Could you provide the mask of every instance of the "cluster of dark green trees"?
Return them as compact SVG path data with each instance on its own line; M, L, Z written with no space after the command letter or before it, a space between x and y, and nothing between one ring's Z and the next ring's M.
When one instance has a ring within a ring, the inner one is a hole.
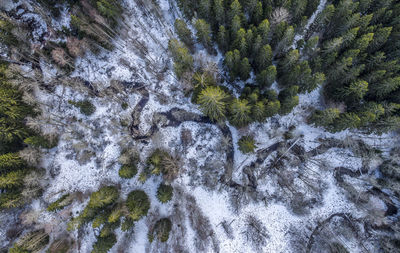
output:
M225 55L224 63L231 82L239 79L248 82L239 100L246 99L239 104L231 105L232 102L218 103L212 100L225 101L227 96L218 88L214 87L203 92L203 97L200 101L204 112L213 119L221 119L224 112L238 114L241 126L257 120L263 120L266 116L255 116L250 112L260 112L271 103L269 87L276 80L282 90L277 97L281 107L273 113L287 114L298 104L297 93L310 92L324 82L324 95L327 101L333 101L338 105L323 111L318 110L311 116L311 121L332 131L339 131L349 128L363 128L369 131L382 132L398 129L400 121L399 114L400 77L398 60L399 54L399 22L400 6L398 2L391 0L359 0L339 0L329 1L322 12L318 15L308 30L304 31L305 25L318 6L319 1L309 0L293 0L289 1L273 0L178 0L179 5L187 20L195 19L196 36L193 36L183 20L176 20L175 28L180 40L181 57L174 57L175 65L181 65L179 79L188 71L194 71L193 62L189 52L194 50L195 39L211 53L215 52L213 41ZM305 33L303 38L293 45L295 33ZM274 115L270 110L264 110L264 114ZM245 95L253 93L257 94L250 98ZM241 117L242 111L246 112L247 117ZM199 90L207 90L204 84ZM180 44L175 41L169 44ZM188 59L185 63L180 59Z
M19 152L25 148L29 147L36 148L52 148L56 143L52 143L38 133L32 130L25 125L27 117L35 117L37 114L32 106L24 102L22 92L10 82L13 74L8 68L8 64L0 62L0 209L19 207L42 192L38 184L27 184L25 178L28 177L33 177L32 173L36 173L37 169L30 165L20 156Z
M196 75L205 75L199 69L193 77L193 82L196 87L195 93L199 95L197 100L205 114L214 120L220 120L226 117L237 127L241 127L255 121L261 122L277 113L288 114L298 103L297 93L309 91L314 89L325 80L324 73L312 71L308 60L301 59L299 51L291 49L294 40L295 30L301 30L306 23L307 17L311 15L318 5L319 1L267 1L249 0L245 1L233 0L201 0L193 1L179 0L178 2L187 19L198 18L194 24L196 31L196 41L204 46L210 53L214 53L213 41L217 43L219 48L225 55L224 64L229 75L229 81L233 82L239 80L248 81L252 72L256 76L248 83L238 99L234 99L222 88L216 87L216 80L198 85ZM174 57L175 66L185 65L185 69L175 67L175 71L179 70L177 76L181 78L186 71L193 71L193 59L191 59L189 51L194 49L194 37L183 20L176 20L175 29L182 44L173 39L170 43L170 50ZM274 81L278 81L283 91L278 95L269 89ZM177 57L176 48L181 48L181 56ZM191 64L183 63L182 59L190 59Z
M400 107L400 66L398 61L400 54L399 36L400 32L400 4L396 1L389 0L377 1L356 1L342 0L331 2L317 18L316 26L318 31L309 35L308 44L313 44L314 50L310 51L304 48L313 68L325 72L327 78L324 93L325 97L345 105L345 109L331 108L321 111L316 111L311 118L315 124L327 127L333 131L338 131L348 128L361 128L371 132L384 132L398 129L400 125L399 111Z
M68 227L69 230L76 229L87 223L92 222L93 229L100 228L96 243L93 246L92 252L106 252L117 242L114 230L120 226L122 231L128 231L132 229L135 222L146 216L150 207L150 202L146 193L141 190L135 190L129 193L126 201L121 201L119 198L119 190L113 186L106 186L91 194L89 202L80 215L74 218L69 222Z
M68 225L68 230L78 229L83 225L92 222L92 227L99 230L96 243L93 246L93 253L99 253L106 252L117 242L114 230L120 227L122 231L131 231L134 226L135 222L146 216L150 208L150 201L146 193L141 190L135 190L129 193L126 201L121 200L119 196L119 190L114 186L106 186L91 194L89 202L82 212L76 217L71 219ZM149 176L163 174L168 183L173 178L168 171L175 171L176 167L171 155L164 151L157 149L147 159L146 167L139 178L143 183ZM155 236L162 242L168 241L169 233L172 227L171 221L167 218L162 218L153 224L149 229L149 240L152 242ZM129 179L134 177L137 173L137 165L139 158L136 154L132 156L128 151L124 151L123 154L126 158L119 171L119 175L123 178ZM157 189L157 198L162 203L167 203L173 198L173 187L162 182ZM74 194L66 194L54 202L50 203L47 209L49 211L58 211L71 204L74 198Z

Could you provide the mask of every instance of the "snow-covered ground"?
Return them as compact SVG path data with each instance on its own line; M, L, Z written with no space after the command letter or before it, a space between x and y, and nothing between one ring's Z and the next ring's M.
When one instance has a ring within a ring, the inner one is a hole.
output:
M317 163L309 163L310 170L318 172L318 176L325 186L322 192L322 201L303 215L295 214L290 208L285 197L273 198L284 195L271 174L260 180L257 191L271 197L259 202L250 201L236 212L230 202L231 192L228 187L213 188L202 183L202 178L209 173L222 174L226 155L220 145L224 142L222 133L217 126L203 123L186 122L177 127L160 128L160 132L146 143L133 140L128 127L121 124L123 120L131 120L131 112L142 97L135 89L122 84L138 84L145 87L150 93L149 100L141 114L140 132L148 132L155 113L166 112L175 107L196 113L201 113L183 94L181 86L174 76L166 47L173 32L174 15L180 15L173 1L159 0L159 17L154 13L143 14L146 10L138 6L136 1L125 1L124 11L125 31L115 41L116 49L111 52L102 52L96 55L89 52L75 62L76 69L71 76L90 82L99 95L94 94L82 84L72 85L54 83L55 91L37 90L35 94L45 115L49 117L42 125L43 131L57 132L59 136L58 146L45 153L41 164L48 171L45 180L46 188L42 199L32 203L32 209L41 212L39 223L44 224L54 223L52 230L60 233L65 229L67 220L45 210L48 203L54 201L65 193L82 192L86 198L82 201L76 200L69 209L75 217L84 207L89 194L104 185L119 185L122 199L132 190L143 189L151 199L151 212L159 212L160 216L173 216L173 206L183 204L186 200L175 197L169 204L161 204L156 198L156 190L163 178L152 177L143 184L138 181L138 176L129 180L119 178L118 173L121 150L131 148L139 151L142 162L139 167L141 169L146 158L155 147L162 147L180 154L183 166L182 173L173 185L194 198L203 215L208 219L214 236L219 243L219 252L296 252L291 245L293 227L307 238L319 223L335 213L346 213L358 218L367 214L350 201L341 187L337 185L334 175L334 169L341 166L358 171L362 166L362 158L355 157L350 149L334 148L313 158L324 162L324 169ZM296 126L293 136L306 152L318 147L323 141L330 138L344 140L348 137L361 140L372 146L395 146L399 136L387 134L380 136L366 135L348 131L333 134L306 124L310 106L320 108L320 88L308 94L300 95L300 104L287 116L275 116L264 123L255 123L244 129L237 130L230 126L234 148L233 181L242 183L243 173L242 169L256 160L256 154L246 155L238 151L237 142L242 135L252 134L257 141L259 151L283 140L282 134L292 125ZM127 242L122 240L127 235L118 229L117 233L120 240L110 252L145 252L148 247L146 218L135 224L134 234ZM260 249L254 249L244 234L248 214L257 217L265 227L268 235L265 245ZM97 232L87 225L83 238L73 231L74 239L81 241L79 252L90 252ZM181 243L187 247L187 252L198 252L195 246L196 228L190 225L188 212L182 222L187 228L187 235ZM94 114L86 117L67 101L88 99L97 107ZM41 66L45 74L45 81L50 82L57 75L57 70L43 62ZM186 149L182 149L181 132L184 128L189 130L193 139ZM358 244L342 238L352 252L363 252ZM234 233L228 236L221 225L225 221L231 224ZM322 0L317 11L310 19L307 29L327 2ZM108 92L116 81L123 89L118 92ZM161 79L157 76L166 65L168 67ZM203 252L215 252L210 244ZM128 109L122 110L121 102L128 103ZM142 52L137 45L145 45L146 53ZM69 22L63 12L62 23ZM155 253L166 248L152 249ZM209 58L218 61L219 57ZM303 37L296 36L296 41Z

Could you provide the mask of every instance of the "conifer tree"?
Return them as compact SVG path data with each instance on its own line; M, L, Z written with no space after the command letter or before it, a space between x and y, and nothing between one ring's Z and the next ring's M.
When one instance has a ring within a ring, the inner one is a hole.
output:
M206 21L202 19L198 19L195 23L196 33L197 41L201 44L207 49L210 50L212 45L211 44L211 30L210 26Z
M265 110L266 114L267 117L271 117L276 114L280 111L280 107L281 107L280 101L276 100L274 101L268 101L267 105Z
M275 80L276 79L277 71L275 66L274 65L270 65L268 68L260 72L257 76L256 81L257 79L257 84L261 87L270 87Z
M271 65L272 61L272 50L270 46L271 45L264 45L261 49L258 55L255 60L256 64L257 70L261 71L266 69L267 67Z
M230 20L233 20L234 17L237 16L239 17L242 13L242 7L239 1L237 0L233 0L230 6L230 11L229 9L228 15Z
M128 217L134 221L139 221L142 217L147 215L148 211L150 208L150 203L148 197L144 191L140 190L136 190L129 193L126 202L126 206L128 210Z
M257 146L255 145L255 141L253 137L251 136L242 136L239 140L238 142L239 150L243 153L245 154L254 152L254 151Z
M245 81L246 80L250 77L251 66L250 65L248 58L243 58L240 65L240 78Z
M336 108L330 108L322 111L320 110L315 110L311 117L311 122L316 125L319 126L327 127L331 125L339 116L340 115L340 111Z
M226 114L227 100L230 97L219 87L209 86L202 90L198 98L198 102L203 113L208 116L211 120L218 121L223 120Z
M249 105L247 100L243 99L234 99L230 105L230 115L229 119L231 123L235 126L240 127L242 127L250 123L251 119L250 117L251 113L251 106Z
M208 18L211 10L211 1L209 0L200 0L199 2L198 11L199 17L206 19Z
M157 190L157 197L160 202L165 203L169 202L172 198L173 194L173 188L171 186L163 184L160 184L160 185Z
M220 50L223 52L226 52L224 51L228 50L229 43L229 39L228 35L229 35L226 29L222 24L219 28L217 38L218 45Z
M360 125L361 121L361 119L354 113L342 113L334 122L334 124L332 124L332 130L335 132L341 131L346 129L351 128L353 129L358 127Z
M154 235L160 242L164 242L168 241L169 237L169 234L172 228L172 224L169 218L163 218L157 221L152 229L150 229L148 236L149 241L152 242L154 239Z
M262 39L262 42L264 45L268 43L269 41L269 37L270 28L270 24L268 20L269 19L264 19L259 25L257 29L258 33L258 35L260 35Z
M190 30L187 26L184 20L178 19L176 19L175 22L175 30L179 38L188 48L192 49L194 45L194 41L192 36L192 32Z
M88 205L89 208L101 208L107 205L109 205L113 203L118 199L119 195L118 191L115 187L111 186L101 187L97 192L93 192L90 197L90 199Z
M214 0L213 10L214 12L216 23L219 25L224 25L225 23L225 16L224 1L222 0Z
M266 116L266 107L264 101L257 101L253 106L252 104L251 111L251 116L255 121L262 122L265 120Z

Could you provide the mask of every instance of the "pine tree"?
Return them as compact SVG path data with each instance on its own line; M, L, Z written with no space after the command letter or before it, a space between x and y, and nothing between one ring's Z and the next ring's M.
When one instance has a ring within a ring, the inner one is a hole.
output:
M239 17L242 13L242 7L239 1L237 0L233 0L230 6L230 8L228 16L229 16L229 20L233 20L234 17L237 16Z
M260 35L262 39L262 43L265 44L267 44L269 40L270 25L268 19L264 19L259 25L257 29L258 33L258 35Z
M378 50L385 44L391 33L393 28L391 27L384 27L376 30L374 34L373 39L370 43L368 47L368 52L370 53L374 52Z
M117 188L116 188L112 186L101 187L97 192L93 192L90 197L90 199L88 205L89 208L100 208L104 207L113 203L118 199L119 195Z
M114 245L117 241L116 237L114 233L110 233L108 236L102 237L97 237L97 241L94 243L92 253L107 253Z
M229 120L234 126L238 127L242 127L248 124L251 120L250 116L251 114L251 106L249 105L247 100L243 99L234 99L230 105L230 115Z
M255 121L262 122L265 120L266 116L266 109L264 101L259 101L252 105L251 112L251 116Z
M256 77L257 83L260 87L264 87L269 88L275 80L276 79L277 71L275 66L274 65L270 65L268 68L260 72Z
M370 92L369 92L371 95L376 97L380 99L384 98L386 96L400 87L400 76L398 76L398 77L386 79L374 84L369 86Z
M212 120L217 121L224 120L226 113L227 101L229 97L220 87L209 86L202 90L198 98L198 102L203 113L208 116Z
M195 23L196 33L197 41L203 45L206 49L210 50L211 46L211 30L210 26L206 21L202 19L198 19Z
M24 161L21 159L17 153L5 153L7 154L0 155L0 173L20 168L25 165Z
M251 66L250 65L248 58L243 58L240 65L240 78L245 81L246 80L250 77Z
M242 136L239 140L238 142L239 150L243 153L245 154L254 152L254 151L257 146L255 145L255 141L253 137L251 136Z
M192 32L190 30L187 26L184 20L178 19L177 20L176 18L174 28L175 26L175 30L179 38L188 48L192 49L194 45L194 41L192 36Z
M256 64L256 69L259 71L265 70L266 68L272 64L272 50L270 46L271 45L264 45L261 49L257 56L255 60Z
M171 186L163 184L160 184L160 185L157 190L157 197L160 202L165 203L169 202L172 198L173 194L173 188Z
M210 17L210 14L209 16L211 9L211 4L210 0L200 0L199 2L198 11L199 17L202 18L206 19Z
M149 241L152 242L154 239L154 235L160 242L164 242L168 241L169 237L169 234L172 228L172 224L169 218L163 218L157 221L152 229L150 229L148 236Z
M280 111L280 107L281 107L280 101L276 100L274 101L268 101L267 105L265 110L266 114L267 117L271 117L278 113Z
M334 132L338 132L349 128L355 129L356 128L360 125L361 121L361 119L354 113L342 113L334 122L332 125L332 129Z
M253 24L259 24L261 21L263 17L263 6L261 1L258 1L256 6L252 12L252 15L250 16Z
M368 84L366 81L362 80L358 80L353 82L347 87L342 88L340 91L343 96L350 101L358 101L364 97L368 90Z
M228 33L223 25L222 24L219 28L218 34L217 36L217 40L219 48L222 52L225 52L227 49L228 51L229 41Z
M237 16L234 16L232 20L230 29L231 33L231 37L234 38L238 37L237 36L237 33L240 29L242 26L242 21L240 17L241 16L235 15Z
M148 211L150 208L150 202L145 192L141 190L136 190L129 193L126 201L126 205L128 212L128 217L134 221L138 221L139 220L143 217L147 215Z
M223 0L214 0L213 11L214 11L214 15L216 22L218 25L222 25L225 24L225 13L224 4Z
M0 189L4 189L17 188L22 186L24 182L23 181L25 174L26 176L26 171L22 170L18 170L16 171L12 171L8 173L0 175Z
M132 178L136 175L138 171L136 165L132 163L130 164L126 164L122 165L119 171L119 176L122 178L128 179Z
M335 108L328 108L330 109L322 110L324 111L318 110L314 111L311 117L311 122L317 126L321 126L326 127L330 126L335 120L339 117L340 113L339 109Z
M280 109L280 114L283 115L290 113L293 108L298 105L299 101L299 97L295 95L298 93L299 87L297 86L291 86L283 90L279 93Z

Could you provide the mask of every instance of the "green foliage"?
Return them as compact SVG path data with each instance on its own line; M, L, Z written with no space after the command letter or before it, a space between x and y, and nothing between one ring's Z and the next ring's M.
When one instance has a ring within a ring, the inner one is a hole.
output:
M245 154L254 152L254 151L257 146L255 145L255 141L253 137L251 136L242 136L239 140L238 142L239 150L243 153Z
M211 43L211 30L210 26L206 21L202 19L199 19L195 22L194 26L196 29L196 33L197 41L201 44L207 49L210 50L212 46Z
M230 113L229 120L234 126L238 127L242 127L250 123L251 119L250 117L251 113L251 106L249 105L247 100L243 99L234 99L231 103L229 109Z
M111 233L107 236L103 237L97 237L97 240L93 246L93 250L90 252L95 253L107 253L114 245L117 241L116 237L114 233Z
M8 20L4 20L0 19L0 43L2 43L6 45L17 45L18 43L18 42L17 38L13 35L12 31L15 26Z
M151 243L154 239L155 236L160 242L164 242L168 241L169 237L169 234L172 228L172 224L169 218L162 218L156 222L153 228L149 230L148 237L148 238Z
M123 222L122 222L121 226L121 230L125 232L133 229L134 227L134 221L128 217L127 216Z
M188 27L187 26L184 20L178 19L176 19L174 24L175 30L180 40L181 41L189 48L193 48L194 44L192 33Z
M25 139L24 138L24 143L31 146L36 147L46 148L49 149L55 147L57 144L57 142L53 141L51 141L48 139L42 136L38 135L34 136L31 136Z
M136 175L138 171L136 165L134 164L125 164L123 165L122 165L119 171L119 176L122 178L128 179L132 178Z
M193 67L193 58L190 54L187 48L185 47L179 42L175 39L171 39L169 42L169 50L171 53L173 57L174 61L174 69L175 73L180 80L184 74L184 73L192 71Z
M172 198L173 194L173 190L172 186L163 184L160 184L160 185L157 190L157 198L158 198L160 202L165 203L169 202Z
M209 86L204 89L200 93L197 100L200 106L200 108L203 112L206 115L212 120L216 121L220 121L224 119L226 115L227 103L229 97L227 93L218 86Z
M277 71L275 66L274 65L270 65L267 69L261 71L256 77L257 83L260 87L264 87L269 88L275 80L276 79Z
M64 208L65 206L69 205L72 201L72 199L69 194L65 194L57 200L53 202L47 207L47 211L51 212L56 211L57 211Z
M96 108L89 100L85 99L86 100L76 101L69 100L68 103L80 109L80 112L85 115L88 116L92 115L95 112Z
M140 190L136 190L129 193L126 202L126 206L128 211L128 215L127 216L133 221L137 221L141 219L142 217L146 216L150 207L150 202L145 192Z
M318 126L322 126L326 127L330 125L339 117L340 113L340 111L336 108L328 108L330 109L322 110L324 111L318 110L314 111L310 119L312 123Z
M102 208L113 203L118 199L119 195L119 193L117 188L113 186L106 186L101 188L97 191L92 193L89 200L88 207L94 209L98 208Z

